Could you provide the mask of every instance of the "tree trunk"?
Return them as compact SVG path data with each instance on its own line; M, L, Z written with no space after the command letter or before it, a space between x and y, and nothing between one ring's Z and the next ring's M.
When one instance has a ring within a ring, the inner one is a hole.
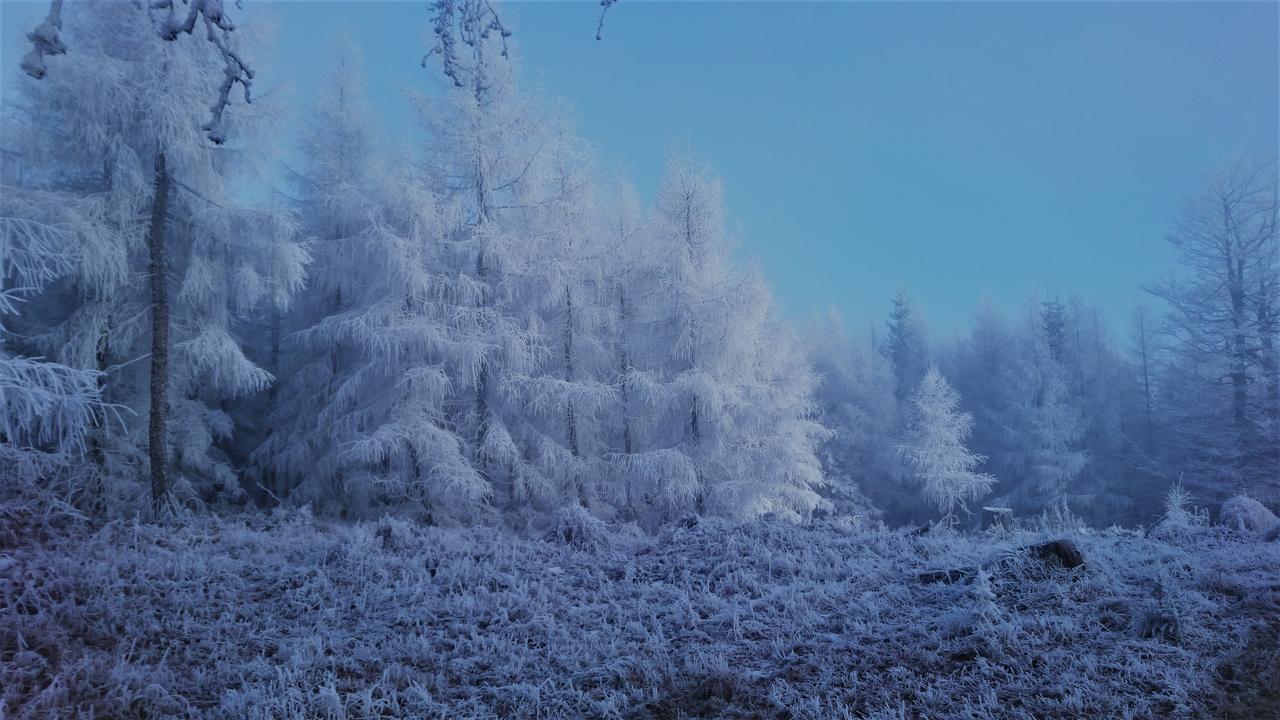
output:
M112 328L112 317L108 316L106 329L100 335L96 346L95 359L96 368L99 373L96 384L100 397L104 391L106 385L105 381L109 358L108 347L108 342ZM94 427L90 436L90 455L93 461L100 471L105 470L106 462L106 456L103 440L106 431L107 419L103 417L94 417Z
M1237 483L1242 485L1246 481L1245 471L1249 461L1250 437L1248 418L1248 368L1249 362L1246 332L1244 274L1244 259L1228 253L1228 290L1231 306L1231 318L1230 379L1232 386L1232 409L1233 423L1236 429L1237 455L1236 462L1239 473Z
M488 418L489 410L487 402L488 385L489 381L487 359L482 358L478 372L475 395L476 431L474 440L477 456L482 456L482 450L488 425ZM477 277L482 283L485 279L485 269L483 259L483 248L477 256L476 269ZM488 480L488 473L482 460L477 468L482 477ZM485 305L481 300L480 307Z
M488 426L489 408L487 402L487 396L489 380L487 358L482 358L478 372L475 401L476 424L475 443L477 457L482 460L476 466L479 473L487 482L489 475L483 459L483 447ZM481 141L477 137L474 162L477 227L483 231L489 220L490 210L490 191ZM485 261L486 244L482 241L477 249L475 269L477 280L484 285L488 282ZM484 109L486 105L482 83L478 82L473 88L477 103ZM486 303L483 297L477 305L483 308Z
M1145 311L1141 312L1140 319L1139 336L1144 397L1145 429L1147 444L1147 452L1149 453L1153 450L1154 439L1152 410L1152 399L1150 377L1150 368L1148 352L1148 343Z
M571 292L566 287L565 294L566 311L563 355L565 370L565 379L570 382L574 379L573 346L573 305ZM579 448L577 427L573 402L570 398L566 403L566 443L572 457L576 460L579 456ZM587 493L584 481L584 477L576 463L572 470L574 478L574 485L579 504L583 507L588 507Z
M155 189L148 236L150 255L151 312L152 316L152 343L150 385L149 444L149 457L151 468L151 491L153 507L159 511L168 492L167 463L167 411L169 340L169 307L167 287L167 259L165 251L165 231L169 198L170 181L163 152L158 152L155 159Z
M1272 467L1271 477L1280 477L1280 411L1280 371L1277 367L1275 337L1280 319L1277 314L1275 286L1264 280L1259 283L1258 304L1256 315L1260 346L1259 351L1262 376L1265 387L1265 404L1264 415L1267 421L1267 437L1265 462Z
M995 507L989 507L983 506L981 520L983 530L994 528L1012 532L1015 528L1013 517L1013 512L1011 508Z
M619 293L620 363L619 368L622 418L623 454L629 457L633 451L633 443L632 430L629 413L630 409L629 400L630 391L629 374L629 357L627 349L627 337L626 332L627 310L625 289L620 289ZM624 472L625 480L626 512L629 517L634 515L634 503L632 481L632 474L629 468Z
M566 288L565 296L566 306L565 329L563 354L566 376L566 380L572 382L574 375L574 367L572 350L573 336L573 306L571 294ZM579 451L576 422L572 400L567 400L566 405L566 439L568 448L574 458L579 457Z

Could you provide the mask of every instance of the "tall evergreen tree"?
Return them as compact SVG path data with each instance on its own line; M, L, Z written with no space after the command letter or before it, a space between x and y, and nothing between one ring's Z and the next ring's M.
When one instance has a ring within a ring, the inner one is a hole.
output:
M924 375L929 363L923 325L905 288L899 288L894 294L886 333L881 350L892 365L895 379L895 396L901 404L909 398Z
M101 426L90 439L99 471L125 484L143 474L152 475L156 502L171 495L186 503L240 497L240 480L223 447L234 430L225 406L265 387L272 376L245 356L235 321L265 305L286 306L303 279L306 256L293 240L293 223L288 214L246 206L237 201L237 184L253 173L266 117L245 107L222 117L221 146L210 143L200 124L208 105L207 69L222 61L216 45L166 42L153 31L145 8L91 2L68 7L63 19L68 36L77 38L77 51L49 65L43 79L26 82L24 112L31 114L14 174L6 176L7 192L25 198L28 208L58 204L74 213L68 220L81 250L71 271L22 319L34 350L51 355L68 366L103 372L105 400L128 408L125 433Z

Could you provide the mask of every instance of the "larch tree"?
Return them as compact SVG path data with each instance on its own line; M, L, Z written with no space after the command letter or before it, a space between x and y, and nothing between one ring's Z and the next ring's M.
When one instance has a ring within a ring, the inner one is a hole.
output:
M606 235L599 198L599 183L588 149L563 124L547 139L525 217L527 242L539 251L520 255L525 261L510 270L530 292L529 306L539 314L542 337L549 348L529 374L514 375L511 383L520 396L526 422L521 434L527 444L544 449L536 454L539 472L553 482L563 502L590 507L603 490L593 478L603 477L603 425L617 401L609 336L615 310L606 279L606 255L617 250Z
M389 506L428 517L434 513L458 517L472 514L489 489L466 460L464 443L451 428L445 407L460 367L448 365L456 348L449 320L457 281L442 269L447 212L405 167L380 154L364 90L358 49L340 46L329 76L308 115L301 143L304 164L294 179L300 190L297 208L314 257L309 285L293 311L284 320L285 345L282 360L287 381L270 417L274 430L254 452L254 462L264 476L274 478L273 494L350 516L361 516Z
M1141 427L1139 434L1144 451L1149 454L1153 453L1156 446L1155 423L1155 375L1156 345L1150 309L1145 306L1138 306L1133 312L1130 319L1130 356L1140 391L1139 408Z
M41 209L21 207L19 197L0 200L0 491L20 491L34 485L45 486L53 474L83 457L92 426L103 414L100 398L99 373L93 369L75 368L56 362L11 353L7 347L10 333L8 320L15 319L27 302L73 268L77 249L67 221L75 217L66 215L56 206ZM61 497L75 503L87 484L73 480Z
M687 153L672 155L658 195L654 240L670 264L662 283L667 321L653 339L672 348L665 379L669 399L664 446L678 449L691 461L694 471L694 506L700 511L743 517L768 512L805 517L822 503L815 490L824 481L814 451L826 432L811 418L816 410L810 399L817 380L803 355L794 350L799 344L785 333L774 317L770 293L757 272L735 267L728 253L731 247L725 228L722 185L706 166Z
M1276 415L1275 304L1277 237L1277 183L1275 158L1235 158L1209 174L1202 190L1185 201L1168 238L1182 269L1149 289L1170 306L1162 331L1172 361L1170 384L1176 386L1174 448L1191 484L1214 487L1218 494L1230 491L1276 492L1273 419Z
M174 0L152 0L147 6L145 15L136 12L126 18L137 25L129 31L145 28L161 39L172 42L184 35L195 35L197 30L202 31L221 65L222 77L216 88L215 100L209 108L209 119L200 127L212 143L221 144L227 140L227 128L224 124L224 116L236 85L240 84L244 103L250 103L254 72L245 62L237 48L233 36L236 27L226 10L222 0L185 0L180 4ZM26 35L32 46L19 66L30 77L39 80L48 73L47 57L65 55L68 49L62 38L63 22L62 18L63 0L51 0L46 18ZM210 62L207 67L216 68L219 62ZM147 58L138 58L138 62L147 62ZM203 55L212 56L206 50Z
M600 258L605 302L613 304L614 312L605 315L611 340L605 344L612 349L614 370L606 375L616 390L613 420L605 424L614 432L612 441L604 443L611 498L624 520L635 520L659 481L665 463L645 452L645 419L656 401L645 389L661 386L654 379L656 365L646 352L653 350L644 341L651 312L658 297L659 263L648 235L652 226L632 186L619 177L603 202L602 219L606 250Z
M943 513L943 523L954 525L956 509L964 509L966 503L980 498L989 492L995 481L992 476L975 471L984 458L969 451L966 444L973 427L972 416L959 410L960 397L935 366L931 366L910 399L911 415L900 451L912 472L911 480L921 489L923 498Z
M207 68L222 57L214 44L164 42L147 21L147 10L129 5L93 2L72 6L62 19L78 47L25 86L28 141L12 190L34 206L57 202L75 214L71 226L82 249L70 274L48 293L50 301L31 312L33 344L70 366L103 372L106 400L130 408L127 433L97 430L90 441L99 471L118 479L136 476L138 467L150 465L155 504L170 496L198 503L239 496L239 479L220 446L233 430L223 404L265 387L271 376L246 358L235 329L236 319L265 304L285 305L302 283L306 255L293 241L289 215L245 206L234 200L235 182L253 171L253 145L266 129L262 113L228 113L222 120L224 146L210 144L199 123L207 102Z
M423 181L446 207L445 249L441 266L456 277L454 323L456 346L466 370L458 376L453 392L471 397L455 404L451 424L466 437L471 464L493 488L494 503L503 506L532 502L553 503L557 484L542 469L555 463L561 444L518 435L524 430L525 400L513 380L528 376L552 349L537 314L530 312L528 275L521 272L543 248L531 241L528 214L537 197L536 179L541 178L550 125L532 99L518 90L518 65L506 46L506 33L491 22L495 17L485 1L467 0L435 4L433 27L438 43L423 63L437 59L446 84L439 98L420 98L419 106L428 137Z
M850 337L844 327L844 322L833 310L815 322L808 332L809 354L822 381L815 395L820 407L819 419L832 431L832 437L821 445L819 453L827 483L824 492L839 513L875 517L884 512L896 517L906 503L897 497L901 487L893 478L896 464L893 429L899 409L894 395L894 380L891 365L870 340Z
M1043 306L1038 308L1033 304L1027 308L1027 321L1015 336L1014 353L1005 378L1010 390L999 422L1006 435L1001 458L1002 470L1013 477L1003 496L1018 509L1032 511L1060 505L1080 495L1076 480L1087 464L1088 457L1081 444L1084 429L1079 405L1072 393L1069 371L1054 355L1056 344L1060 358L1066 355L1065 318L1056 323L1051 304L1047 324Z

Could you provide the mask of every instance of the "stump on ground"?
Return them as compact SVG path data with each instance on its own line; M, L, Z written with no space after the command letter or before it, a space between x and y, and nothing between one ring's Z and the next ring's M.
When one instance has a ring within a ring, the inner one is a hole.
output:
M982 527L984 530L992 528L998 528L1007 531L1012 531L1014 527L1013 512L1011 508L997 507L982 507Z

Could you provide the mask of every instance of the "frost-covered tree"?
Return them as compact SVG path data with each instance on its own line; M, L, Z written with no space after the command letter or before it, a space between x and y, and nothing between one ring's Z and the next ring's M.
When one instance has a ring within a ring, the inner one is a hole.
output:
M966 444L973 427L973 418L959 409L960 397L935 366L931 366L911 398L911 416L900 451L913 473L911 479L920 488L925 500L944 513L943 522L952 525L957 508L963 509L967 502L977 500L989 492L995 481L992 476L975 471L984 458L969 451Z
M463 397L455 403L452 424L466 439L472 465L493 488L493 505L509 508L530 503L555 503L561 471L571 463L559 432L553 437L527 422L529 397L521 380L532 376L554 350L540 314L533 310L537 288L529 284L536 274L528 271L549 248L536 241L529 216L544 195L540 194L555 125L531 97L519 92L517 64L506 48L503 33L489 32L471 24L486 3L462 2L456 15L444 4L436 5L436 23L454 23L462 43L456 53L437 51L447 83L439 98L422 98L419 103L428 137L424 181L447 209L443 266L458 279L454 324L458 352L465 355L466 372L457 376L454 391Z
M774 317L770 293L757 272L736 268L730 258L720 180L690 154L673 154L659 192L653 240L670 264L659 287L665 299L666 321L657 326L652 341L673 348L663 381L667 407L663 445L680 450L694 464L693 502L699 510L731 515L750 515L768 512L805 516L821 503L814 490L822 483L821 471L813 451L826 432L811 419L815 409L810 398L817 381L795 341Z
M610 494L622 517L629 520L638 518L641 505L652 501L657 488L671 486L663 481L682 459L677 453L661 450L651 453L646 450L646 420L652 416L652 410L663 404L662 395L651 390L664 387L657 378L661 365L654 356L656 348L645 342L660 296L661 264L649 235L652 226L632 187L619 177L604 202L603 221L607 251L601 256L605 301L613 304L608 331L614 359L614 371L607 376L616 390L616 403L612 421L607 423L614 435L612 442L605 443L604 459L609 470Z
M1040 301L1040 328L1047 346L1049 358L1055 362L1063 363L1067 345L1068 320L1066 307L1059 298L1055 297Z
M830 499L838 512L875 517L883 510L891 521L903 518L911 503L895 480L896 460L894 431L899 410L894 394L894 380L891 365L870 340L861 340L849 336L840 317L832 311L811 326L808 339L809 353L823 382L817 393L821 422L833 432L831 438L822 445L819 452L827 482L824 495Z
M1151 311L1145 306L1138 306L1133 312L1130 319L1130 348L1131 364L1136 382L1138 393L1136 405L1140 426L1138 436L1146 453L1152 454L1156 446L1155 382L1157 381L1155 363L1157 350L1152 322Z
M1186 200L1168 237L1182 269L1149 289L1170 306L1162 329L1170 359L1165 383L1172 426L1173 462L1187 472L1187 483L1197 487L1212 486L1215 494L1244 490L1268 496L1277 490L1275 419L1280 403L1275 356L1277 264L1277 178L1274 158L1247 158L1231 160L1208 175L1203 190Z
M107 400L126 407L127 432L98 428L89 441L98 467L113 478L135 478L149 464L157 502L175 489L180 499L206 500L239 495L239 480L221 448L233 429L223 404L265 387L271 376L245 357L235 320L268 303L283 307L302 282L305 254L293 241L289 215L244 206L235 199L235 183L262 153L250 152L263 127L261 115L240 114L224 117L226 145L214 147L203 135L198 120L207 101L206 70L221 57L213 44L165 42L149 27L146 10L132 5L91 2L67 7L63 18L69 35L78 38L77 50L23 86L21 153L5 172L7 190L37 212L54 205L70 215L67 224L81 249L72 269L23 320L33 347L70 366L106 373ZM170 471L177 482L168 488Z
M1089 425L1076 379L1078 369L1071 315L1063 304L1053 302L1027 307L1026 322L1011 327L992 307L981 308L967 339L961 344L953 364L957 386L962 390L964 407L975 417L974 450L985 457L982 468L1000 479L996 490L1003 500L1021 511L1035 512L1070 501L1080 504L1087 493L1078 480L1089 459L1084 436Z
M473 508L488 489L466 461L459 438L449 429L443 411L451 382L443 365L452 343L446 317L454 287L448 273L438 273L445 223L432 195L379 152L364 91L358 50L340 45L329 76L308 114L301 142L304 162L295 179L300 196L297 208L314 257L310 283L293 310L283 320L284 343L281 361L285 378L271 410L271 430L252 456L275 496L358 517L376 507L393 506L429 514L433 509L458 514Z
M894 295L885 335L880 350L891 363L895 379L895 398L904 403L914 391L924 374L929 363L927 352L924 325L905 288L899 288Z
M215 101L209 108L209 119L201 127L209 140L220 145L228 139L224 116L236 83L241 86L245 103L250 102L254 71L245 63L236 47L232 34L236 27L227 13L222 0L185 0L180 4L174 0L150 0L146 14L134 13L127 18L134 23L144 23L162 40L173 41L184 35L193 35L199 29L215 51L221 66L222 78L217 87ZM43 22L26 35L32 46L21 63L22 71L36 80L43 78L48 71L46 56L66 55L67 47L61 36L63 0L51 0L49 12ZM137 62L149 62L152 58L138 57ZM217 68L217 62L211 62L208 68Z
M1081 434L1075 447L1088 459L1075 483L1076 511L1095 522L1132 521L1149 506L1147 482L1151 469L1142 454L1143 424L1129 415L1135 404L1141 402L1143 388L1126 351L1118 345L1100 308L1072 295L1067 304L1067 349L1063 362L1069 388L1080 419Z
M1054 357L1056 346L1059 359L1065 356L1065 318L1054 312L1056 306L1051 302L1040 315L1031 314L1029 324L1021 340L1017 371L1014 379L1016 395L1008 424L1017 435L1014 448L1015 464L1021 483L1012 495L1020 498L1019 505L1029 508L1058 505L1080 494L1074 484L1089 460L1082 446L1083 423L1078 403L1072 394L1070 373L1061 360Z
M84 455L86 439L94 421L101 413L97 371L69 367L60 363L12 354L7 348L8 320L16 316L27 300L43 291L49 284L72 269L75 251L73 238L54 207L53 217L34 219L29 208L13 207L14 199L0 200L0 488L10 489L14 483L33 483Z
M304 473L303 499L339 500L344 511L362 513L372 506L390 506L418 512L430 520L473 518L491 487L469 461L465 442L449 415L456 384L471 372L470 357L451 323L459 295L467 296L468 286L442 269L439 258L448 224L431 194L415 189L409 176L393 174L363 228L343 239L336 253L362 269L349 278L342 306L299 334L303 356L316 352L304 374L333 388L330 395L322 399L310 441L315 453L298 458L312 466Z
M554 128L532 171L538 174L527 202L531 206L525 215L527 241L538 252L510 256L522 262L511 266L508 273L529 291L529 306L539 315L542 340L548 349L529 372L512 375L511 385L518 393L524 416L520 433L529 445L544 448L537 456L537 471L550 480L562 502L591 506L602 490L599 480L604 474L605 423L618 401L611 337L618 310L607 276L608 256L620 248L609 236L602 216L598 182L589 151L564 124Z

